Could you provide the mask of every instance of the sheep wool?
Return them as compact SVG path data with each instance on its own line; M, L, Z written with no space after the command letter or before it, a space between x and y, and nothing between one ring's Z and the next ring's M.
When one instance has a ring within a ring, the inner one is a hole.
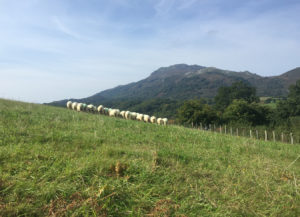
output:
M162 125L163 123L162 118L158 118L157 120L157 124Z
M155 116L151 116L150 121L152 123L156 123L156 117Z
M68 101L66 105L68 109L72 109L72 101Z
M109 111L110 110L106 107L102 110L105 112L102 112L106 115L108 115Z
M138 114L136 119L140 121L144 121L143 120L144 115L142 114Z
M163 125L167 125L168 119L167 118L163 118L162 121Z
M126 111L125 114L125 118L128 119L130 118L130 111Z
M121 111L120 114L122 118L125 118L125 111Z
M137 113L135 112L131 112L130 114L130 118L131 120L135 120L137 116Z
M97 110L101 115L103 112L103 106L101 105L99 105L97 109Z
M119 110L117 109L111 109L109 112L109 116L112 117L117 117L119 114Z
M91 104L90 103L87 107L87 111L92 112L96 111L95 110L95 106Z
M78 112L83 111L83 103L78 103L77 106L77 110Z
M148 115L144 115L143 120L144 118L144 122L150 122L150 116Z
M78 102L77 104L77 102L73 102L72 105L72 109L75 110L76 110Z

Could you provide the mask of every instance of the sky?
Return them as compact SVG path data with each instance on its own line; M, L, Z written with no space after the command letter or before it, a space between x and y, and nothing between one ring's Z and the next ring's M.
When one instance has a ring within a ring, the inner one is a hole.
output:
M238 71L248 71L264 76L275 76L300 66L300 0L0 0L0 98L4 98L29 102L41 103L70 98L80 98L87 97L109 88L141 80L145 78L158 68L181 63L211 66L223 69Z

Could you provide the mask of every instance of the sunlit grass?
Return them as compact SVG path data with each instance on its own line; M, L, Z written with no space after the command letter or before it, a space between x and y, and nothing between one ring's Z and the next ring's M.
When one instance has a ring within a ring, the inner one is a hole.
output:
M72 111L66 109L4 100L0 100L0 216L45 216L49 215L64 216L80 216L84 215L99 216L228 216L299 216L300 212L299 178L300 174L300 159L296 160L300 153L299 145L266 142L185 128L177 126L162 126Z

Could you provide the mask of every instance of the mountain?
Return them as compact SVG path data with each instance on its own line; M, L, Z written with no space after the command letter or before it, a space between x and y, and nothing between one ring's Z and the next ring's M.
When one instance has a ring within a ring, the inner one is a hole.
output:
M219 87L224 86L229 86L234 82L239 81L243 81L257 88L257 96L263 96L282 97L287 96L289 85L294 84L300 77L300 67L287 72L279 76L265 77L245 71L241 72L220 69L213 67L207 67L196 65L178 64L167 67L160 68L152 73L149 77L140 81L120 86L100 92L94 95L77 101L81 101L98 104L103 103L110 104L114 101L138 100L139 102L155 98L166 98L176 100L182 100L198 98L213 98L216 94ZM66 100L53 102L52 105L60 105L65 104Z

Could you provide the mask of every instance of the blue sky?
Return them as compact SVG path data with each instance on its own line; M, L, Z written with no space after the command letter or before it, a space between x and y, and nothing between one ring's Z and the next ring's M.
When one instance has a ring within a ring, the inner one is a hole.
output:
M89 96L103 90L142 79L161 66L167 66L179 63L195 64L239 71L247 70L263 76L278 75L296 67L300 67L300 0L109 0L0 0L0 97L24 101L41 103L68 98L80 98Z

